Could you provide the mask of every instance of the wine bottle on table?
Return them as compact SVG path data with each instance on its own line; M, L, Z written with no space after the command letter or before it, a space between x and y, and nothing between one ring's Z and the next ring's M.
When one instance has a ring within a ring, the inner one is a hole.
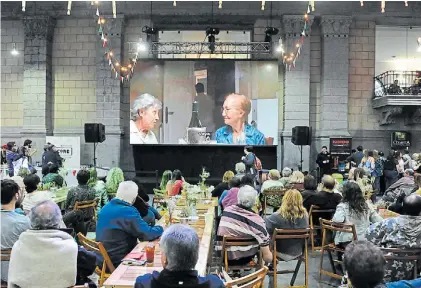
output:
M189 128L200 128L202 127L201 122L199 118L198 103L196 99L193 103L192 108L192 114L189 126Z

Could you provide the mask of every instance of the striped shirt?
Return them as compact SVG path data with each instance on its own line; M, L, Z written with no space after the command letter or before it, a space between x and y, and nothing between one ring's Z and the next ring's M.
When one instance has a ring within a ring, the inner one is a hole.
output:
M217 235L217 245L216 250L221 250L223 236L227 236L243 238L249 238L257 241L259 245L243 246L237 246L229 247L228 254L228 259L233 260L253 256L257 254L259 246L262 247L268 246L270 242L270 235L268 234L264 220L256 213L239 205L233 205L226 208L222 214Z

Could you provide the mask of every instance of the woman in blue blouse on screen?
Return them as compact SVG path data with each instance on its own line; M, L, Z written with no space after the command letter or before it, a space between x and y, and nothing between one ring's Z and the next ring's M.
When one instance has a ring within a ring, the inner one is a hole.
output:
M215 134L216 142L220 144L257 145L266 145L264 134L246 122L247 117L251 110L251 101L244 95L234 93L227 96L223 104L222 113L223 118L226 125L218 129Z

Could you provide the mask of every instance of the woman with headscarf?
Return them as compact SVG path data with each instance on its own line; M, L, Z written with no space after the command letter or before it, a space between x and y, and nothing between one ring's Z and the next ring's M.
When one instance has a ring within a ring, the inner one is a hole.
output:
M160 190L162 191L166 191L168 182L172 179L172 171L170 170L166 170L162 175L162 176L160 184Z
M114 197L120 183L124 181L124 176L123 172L120 168L116 167L111 169L110 169L108 173L107 173L105 186L106 186L107 193L110 197Z
M157 124L159 127L159 111L162 107L161 102L156 98L148 93L144 93L136 98L133 102L131 110L130 131L130 144L158 144L158 141L153 131L152 131Z
M64 183L64 180L62 176L58 174L59 168L57 165L53 164L49 164L47 167L48 167L48 174L43 177L42 182L44 184L52 184L52 183L57 187L62 187Z
M95 168L92 168L89 170L90 174L90 178L87 183L89 187L93 188L95 191L95 198L97 201L97 212L98 214L101 209L101 208L109 202L108 200L108 196L105 184L104 182L98 179L97 172Z
M251 110L251 102L249 98L244 95L232 93L226 97L222 109L222 115L224 120L225 126L218 129L215 133L215 138L217 143L228 144L264 145L266 144L265 138L262 132L247 123L247 117Z

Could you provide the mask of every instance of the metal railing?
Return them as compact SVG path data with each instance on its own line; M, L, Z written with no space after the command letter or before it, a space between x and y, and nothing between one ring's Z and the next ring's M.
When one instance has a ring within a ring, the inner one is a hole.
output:
M381 97L387 95L421 95L421 71L388 71L374 77L374 98Z

